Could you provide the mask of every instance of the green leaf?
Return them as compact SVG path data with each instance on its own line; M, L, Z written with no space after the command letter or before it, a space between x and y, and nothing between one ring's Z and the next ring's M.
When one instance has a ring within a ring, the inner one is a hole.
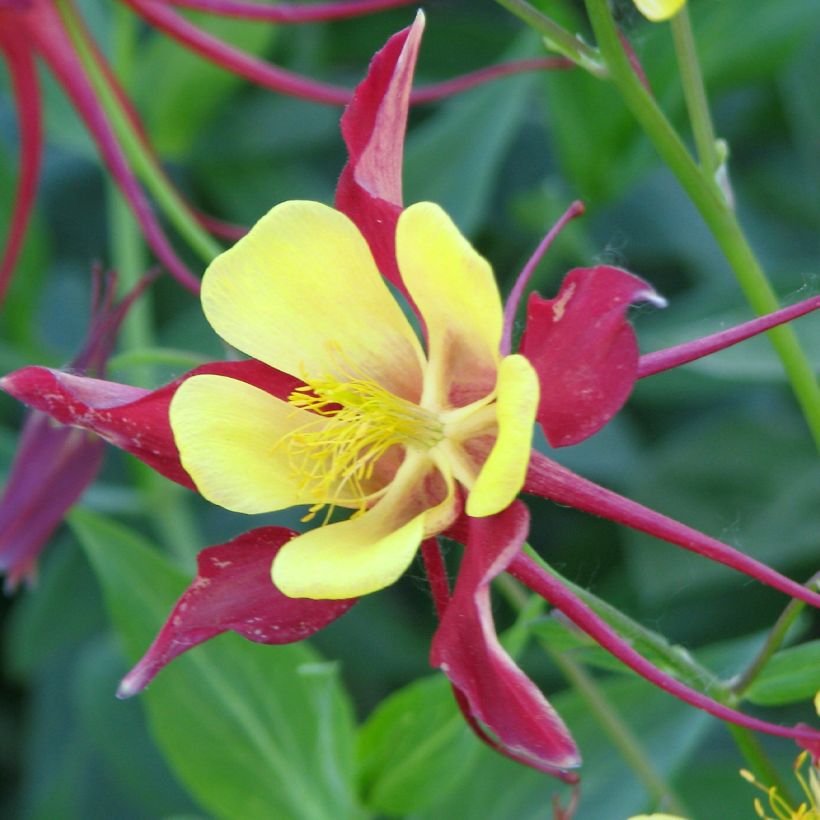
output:
M816 640L783 650L774 655L745 695L746 699L758 705L783 705L811 699L820 689L820 640Z
M219 818L335 819L358 816L352 792L353 728L350 709L332 664L322 663L316 653L304 644L275 647L258 646L235 635L225 635L176 659L143 696L153 734L175 772L202 806ZM106 602L130 660L136 660L153 638L188 579L133 531L85 510L75 510L69 518L103 587Z
M369 808L390 814L402 814L427 809L463 783L472 768L477 746L468 727L456 706L449 683L442 674L414 682L382 701L363 726L359 736L359 769L360 791Z

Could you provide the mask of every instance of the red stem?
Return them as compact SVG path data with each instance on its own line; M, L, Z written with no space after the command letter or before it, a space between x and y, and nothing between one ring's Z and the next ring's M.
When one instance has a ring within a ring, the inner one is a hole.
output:
M249 20L260 20L286 24L317 22L352 18L417 3L417 0L353 0L349 2L318 3L307 5L294 5L283 3L271 6L245 0L166 0L168 5L176 6L223 16Z
M438 538L428 538L423 541L421 547L421 553L436 611L439 621L443 617L449 603L451 595L450 586L446 568Z
M573 593L526 555L520 553L510 565L507 571L530 589L553 605L610 653L650 682L680 699L721 719L756 731L797 740L812 742L820 741L820 733L808 727L786 727L757 719L723 705L683 684L656 667L637 652L602 619Z
M143 192L130 167L114 131L98 101L95 93L55 8L49 4L41 7L38 15L32 18L29 34L78 111L95 141L112 175L121 189L135 216L148 243L160 261L183 286L195 293L199 292L200 282L179 258L165 236Z
M812 312L820 308L820 296L815 296L808 299L729 329L689 342L641 356L638 368L638 378L650 376L693 361L729 347L768 330Z
M815 607L820 607L820 595L724 543L583 478L537 452L533 452L525 484L524 491L625 525L671 543L737 570Z
M20 170L7 241L0 260L0 302L4 298L15 266L19 258L34 204L42 157L43 140L42 127L42 102L32 53L25 39L10 31L0 33L0 47L9 69L18 114Z

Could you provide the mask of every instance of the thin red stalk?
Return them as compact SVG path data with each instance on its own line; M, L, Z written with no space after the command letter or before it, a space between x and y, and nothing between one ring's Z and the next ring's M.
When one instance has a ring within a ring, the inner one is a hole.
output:
M281 93L319 103L346 105L353 95L350 89L313 81L281 68L273 66L223 42L198 28L165 5L147 0L123 0L152 25L205 58L260 85Z
M417 0L351 0L347 2L337 2L295 5L284 3L273 5L265 5L245 0L166 0L166 4L229 17L250 20L261 20L285 24L317 22L353 18L412 4L417 4Z
M681 683L656 667L637 652L601 618L561 583L524 554L519 554L508 568L508 572L534 592L548 601L610 653L650 682L678 698L723 720L757 731L798 740L813 742L820 740L820 733L807 727L786 727L760 720L723 705Z
M248 227L233 224L208 215L193 206L182 193L166 172L150 139L138 112L123 88L107 60L88 30L83 20L78 18L78 23L82 26L86 41L94 57L98 67L104 76L110 88L115 95L134 132L141 143L146 154L151 160L156 172L164 178L168 186L176 191L179 200L197 222L209 232L218 237L236 241L247 233Z
M165 5L151 0L123 0L155 27L208 60L255 83L274 91L321 104L346 105L352 100L352 90L341 86L314 81L261 60L225 43L198 28ZM413 90L410 99L413 105L439 100L500 77L531 70L572 68L572 64L563 58L541 58L513 62L484 68L453 79Z
M0 47L9 69L18 115L20 170L6 245L0 258L0 302L4 298L15 266L19 258L32 211L41 167L43 141L42 126L42 103L33 56L25 40L10 32L8 36L0 33Z
M162 263L179 282L194 293L199 291L199 281L178 257L165 236L144 194L131 169L113 130L67 34L54 6L46 5L30 30L44 58L78 111L95 141L112 175L121 189L134 214L149 245Z
M451 592L447 572L440 545L437 538L429 538L422 541L421 552L423 561L438 618L442 618L449 604Z
M638 369L638 378L650 376L693 361L729 347L777 326L812 312L820 308L820 296L816 296L729 329L696 340L644 355L640 359Z
M547 57L517 60L486 67L472 71L446 81L431 84L414 89L410 96L410 104L415 105L436 101L447 98L487 82L504 77L529 71L550 70L567 70L575 68L575 64L563 57Z
M526 287L539 262L568 222L584 213L585 207L583 202L576 200L567 209L542 240L520 273L509 295L504 310L504 319L503 330L500 348L502 355L508 355L512 348L512 333L516 315Z
M625 525L676 545L742 572L788 595L820 608L820 595L812 591L730 546L583 478L537 452L533 452L524 488L525 491Z

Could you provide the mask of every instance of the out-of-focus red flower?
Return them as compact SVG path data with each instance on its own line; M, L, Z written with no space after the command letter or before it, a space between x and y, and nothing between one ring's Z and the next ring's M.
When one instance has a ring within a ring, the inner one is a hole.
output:
M0 502L0 573L5 574L5 589L12 592L21 581L31 582L36 577L37 558L66 513L98 475L104 452L104 443L97 435L78 428L61 424L42 411L30 410L22 430L16 454ZM115 304L116 277L110 273L105 279L99 271L95 271L90 325L86 340L81 350L68 366L68 370L79 375L102 376L121 324L130 306L150 281L147 276L121 301Z

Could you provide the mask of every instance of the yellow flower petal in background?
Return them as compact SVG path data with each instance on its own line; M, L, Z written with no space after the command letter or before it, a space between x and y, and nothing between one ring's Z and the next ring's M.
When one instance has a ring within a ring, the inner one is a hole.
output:
M465 405L487 395L494 387L503 319L501 300L490 265L476 252L441 208L433 203L418 203L407 208L399 218L396 236L397 259L404 283L420 311L428 331L430 371L425 382L425 405L440 408Z
M383 588L395 582L410 564L423 538L427 509L418 504L415 492L429 464L427 459L408 458L400 469L385 496L371 509L359 516L317 528L295 538L282 548L273 562L272 577L277 588L290 598L341 599L361 596Z
M421 348L414 333L376 267L368 246L355 225L344 215L318 202L288 201L273 208L235 246L215 259L204 275L201 300L208 321L225 341L247 354L299 378L344 375L344 371L372 379L395 394L416 401L421 389Z
M496 408L498 429L497 439L467 498L466 511L469 516L480 517L494 514L509 506L523 486L530 455L535 416L539 401L539 384L537 374L528 360L519 354L504 357L501 362L498 373Z
M684 5L687 0L634 0L636 6L642 14L650 20L656 22L667 20L676 14Z
M178 388L170 406L170 421L182 463L203 496L213 503L240 513L262 513L311 502L294 480L288 449L277 445L285 435L305 424L306 419L314 424L323 422L317 416L298 409L257 388L238 380L216 375L198 375L187 380Z

